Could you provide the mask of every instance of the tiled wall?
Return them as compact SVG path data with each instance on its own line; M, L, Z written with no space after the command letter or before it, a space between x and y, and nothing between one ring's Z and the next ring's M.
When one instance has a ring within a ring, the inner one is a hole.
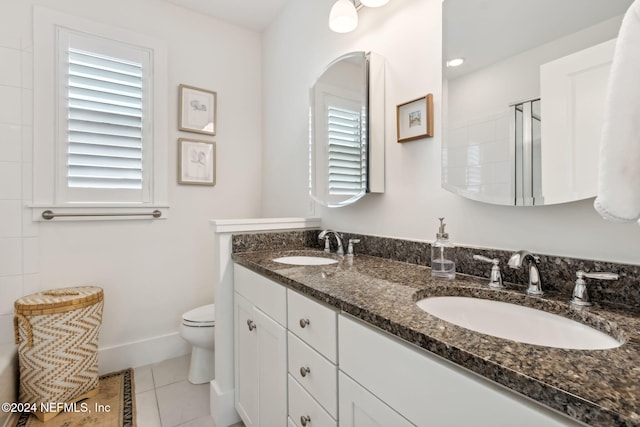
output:
M511 184L511 163L509 157L509 110L471 122L455 125L448 130L448 143L443 149L442 155L447 157L443 164L448 166L443 168L443 178L449 185L462 189L471 193L480 192L493 199L513 199Z
M39 265L39 251L38 224L31 221L30 212L26 206L32 201L32 181L33 113L32 103L33 85L32 70L33 56L31 42L14 36L0 33L0 241L0 344L11 342L13 338L13 301L37 288Z

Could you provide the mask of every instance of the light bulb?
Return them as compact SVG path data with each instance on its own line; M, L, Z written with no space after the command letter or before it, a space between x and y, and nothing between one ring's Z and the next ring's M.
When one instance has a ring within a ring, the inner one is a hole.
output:
M334 32L343 33L352 31L358 26L358 18L357 11L354 4L349 0L338 0L332 7L329 19L329 26Z
M388 0L360 0L360 1L364 6L371 7L380 7L385 5L390 1Z

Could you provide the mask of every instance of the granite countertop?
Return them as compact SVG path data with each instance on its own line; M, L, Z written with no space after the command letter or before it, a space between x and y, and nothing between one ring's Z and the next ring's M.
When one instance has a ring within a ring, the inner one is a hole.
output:
M236 252L232 256L235 262L313 298L326 303L541 403L589 425L600 426L640 426L640 318L637 313L619 308L595 305L586 309L571 308L566 300L550 293L541 298L526 296L521 288L513 285L506 290L495 291L488 288L486 279L458 274L454 281L431 279L430 268L383 258L360 255L351 258L333 256L341 262L322 266L294 266L271 261L276 257L290 255L304 255L329 256L323 252L315 250ZM605 350L568 350L520 343L475 332L449 323L427 313L416 306L416 300L435 295L451 295L472 296L520 304L560 314L594 327L625 343L618 348Z

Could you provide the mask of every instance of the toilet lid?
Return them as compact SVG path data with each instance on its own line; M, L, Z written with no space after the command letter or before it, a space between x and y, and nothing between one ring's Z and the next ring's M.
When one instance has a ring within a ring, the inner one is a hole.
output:
M215 304L210 304L208 305L202 306L189 311L183 314L182 318L185 323L198 325L199 326L209 326L215 324Z

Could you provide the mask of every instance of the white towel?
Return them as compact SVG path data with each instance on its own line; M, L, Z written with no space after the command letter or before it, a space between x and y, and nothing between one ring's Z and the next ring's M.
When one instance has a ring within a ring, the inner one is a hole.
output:
M607 89L601 145L600 149L598 193L594 206L600 215L609 220L624 222L637 221L640 217L640 0L635 0L623 18L617 41Z

